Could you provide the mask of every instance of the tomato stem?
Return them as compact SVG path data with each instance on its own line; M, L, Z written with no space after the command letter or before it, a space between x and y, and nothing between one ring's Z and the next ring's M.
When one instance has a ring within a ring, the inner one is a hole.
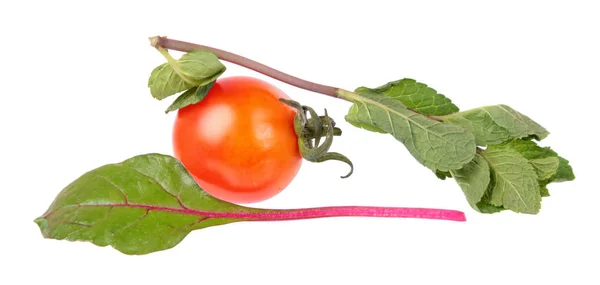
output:
M308 81L288 74L275 69L268 66L247 58L227 51L211 47L167 38L159 36L149 38L151 45L156 48L161 48L185 52L189 52L193 50L205 50L214 53L219 59L242 66L283 82L299 88L336 98L345 99L338 96L338 88Z

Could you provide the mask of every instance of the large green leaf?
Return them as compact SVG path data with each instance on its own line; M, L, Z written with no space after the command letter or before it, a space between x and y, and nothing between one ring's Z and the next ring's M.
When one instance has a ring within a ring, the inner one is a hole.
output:
M373 89L365 87L359 87L354 91L359 94L366 93L377 93L385 95L400 101L405 107L425 115L446 115L458 112L459 108L451 102L451 100L425 84L421 83L409 78L394 81Z
M362 127L368 126L390 134L405 145L409 152L423 165L433 170L447 171L453 169L459 169L472 160L475 154L475 143L473 135L468 131L458 126L433 120L413 111L406 109L401 102L387 96L374 93L366 92L361 94L340 90L340 96L354 103L345 118L351 124Z
M488 163L493 175L493 183L489 203L495 206L502 207L509 209L515 212L534 214L538 213L541 207L541 197L536 173L533 167L526 158L513 149L503 146L491 146L481 152L482 156Z
M483 146L497 144L501 143L510 139L523 138L533 136L540 140L548 136L548 131L528 117L505 105L492 105L473 109L445 116L438 117L446 122L458 125L474 133L477 145Z
M212 197L200 188L181 164L174 157L158 154L150 154L133 157L121 163L104 165L86 173L70 184L59 194L46 212L36 220L45 238L89 241L100 246L109 245L124 253L131 254L142 254L170 248L176 245L192 230L241 220L240 218L222 217L224 213L245 213L268 212L264 210L248 208L225 202Z

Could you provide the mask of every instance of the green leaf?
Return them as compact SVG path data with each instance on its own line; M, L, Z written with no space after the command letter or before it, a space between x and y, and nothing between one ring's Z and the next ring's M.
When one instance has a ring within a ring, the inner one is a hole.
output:
M534 160L550 158L554 157L558 159L558 166L554 174L548 178L539 177L540 185L544 186L550 183L558 182L571 181L575 179L575 176L572 168L569 164L568 160L560 156L549 147L539 147L536 142L530 140L516 139L503 143L504 146L509 147L517 151L532 163Z
M214 82L212 82L207 85L195 87L189 89L178 97L167 109L164 113L168 113L199 102L206 96L214 84Z
M445 180L447 178L451 178L452 176L452 174L448 171L443 171L435 170L434 172L437 177L442 180Z
M473 160L462 168L457 170L451 170L452 175L460 186L468 202L472 208L479 211L478 203L481 201L490 183L490 169L486 160L481 155L477 154Z
M489 214L497 213L502 211L506 210L504 207L500 206L496 206L491 204L487 201L486 200L482 200L478 202L476 206L478 211L482 213Z
M485 192L480 201L476 205L476 210L482 213L489 214L498 213L507 209L502 206L498 206L492 205L490 201L493 190L496 184L495 177L490 169L489 183ZM489 170L489 163L488 168Z
M190 81L193 81L195 86L204 86L213 83L222 74L226 71L226 67L220 62L217 56L210 52L202 50L194 50L185 54L177 61L180 69L180 75L185 78L189 78Z
M186 82L178 75L168 63L164 63L154 69L151 74L148 82L148 86L153 97L159 100L161 100L175 94L193 87L193 85Z
M493 182L491 194L489 201L493 206L500 206L518 213L523 213L534 214L538 213L541 207L541 197L536 173L533 167L524 156L515 150L508 147L495 145L489 147L485 150L481 152L482 156L488 163L493 175Z
M219 60L217 56L209 52L200 50L194 50L185 54L178 60L174 60L168 54L164 54L170 61L155 68L151 74L148 82L148 86L153 97L159 100L161 100L170 96L197 86L204 86L213 83L219 76L225 72L226 68Z
M339 96L354 103L345 118L349 122L354 125L369 126L390 134L399 141L403 143L416 160L432 170L447 171L453 169L459 169L472 160L475 154L475 144L473 134L458 126L433 120L413 111L407 109L398 101L387 96L366 92L360 95L352 92L340 90Z
M575 179L575 176L572 168L569 164L568 160L562 157L558 156L559 161L559 165L556 174L548 180L551 182L558 182L571 181Z
M529 161L536 171L539 180L544 180L548 179L554 175L555 175L558 169L559 163L559 159L556 157L547 157L545 158L531 159Z
M546 197L550 196L548 189L546 186L540 186L540 194L542 197Z
M473 109L445 116L438 117L446 122L458 125L474 133L477 145L482 146L499 144L510 139L523 138L533 136L540 140L548 136L548 131L528 117L505 105L492 105Z
M176 245L192 230L239 221L244 219L223 217L225 213L243 214L269 211L244 207L222 201L212 197L201 189L186 170L174 157L158 154L148 154L134 157L120 163L104 165L84 174L69 185L58 195L45 214L35 220L45 238L74 241L88 241L100 246L109 245L126 254L144 254L170 248Z
M366 87L360 87L355 90L356 93L361 94L366 92L371 93L377 93L386 95L400 101L405 107L425 115L446 115L458 112L459 108L451 102L451 100L441 94L439 94L433 89L422 83L420 83L412 79L405 78L400 80L391 82L376 88L371 89Z

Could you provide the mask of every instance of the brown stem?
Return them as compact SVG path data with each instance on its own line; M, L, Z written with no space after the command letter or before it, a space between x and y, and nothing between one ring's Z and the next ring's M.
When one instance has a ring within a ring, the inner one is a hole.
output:
M215 54L219 59L233 63L247 68L281 81L299 88L333 97L338 98L337 92L338 88L319 84L301 79L285 73L260 63L239 55L230 52L202 45L170 39L163 37L158 36L149 38L153 47L162 47L166 49L175 50L183 52L188 52L192 50L206 50Z

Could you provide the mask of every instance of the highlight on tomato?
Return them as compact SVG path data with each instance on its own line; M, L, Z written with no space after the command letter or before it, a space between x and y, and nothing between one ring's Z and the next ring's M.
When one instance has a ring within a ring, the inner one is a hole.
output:
M174 156L182 162L201 188L216 198L234 203L254 203L264 201L278 194L288 186L298 173L302 163L302 157L298 143L298 137L294 130L295 109L281 102L280 99L290 99L284 92L269 83L256 78L240 76L219 78L203 100L197 103L179 109L173 127L173 144Z

